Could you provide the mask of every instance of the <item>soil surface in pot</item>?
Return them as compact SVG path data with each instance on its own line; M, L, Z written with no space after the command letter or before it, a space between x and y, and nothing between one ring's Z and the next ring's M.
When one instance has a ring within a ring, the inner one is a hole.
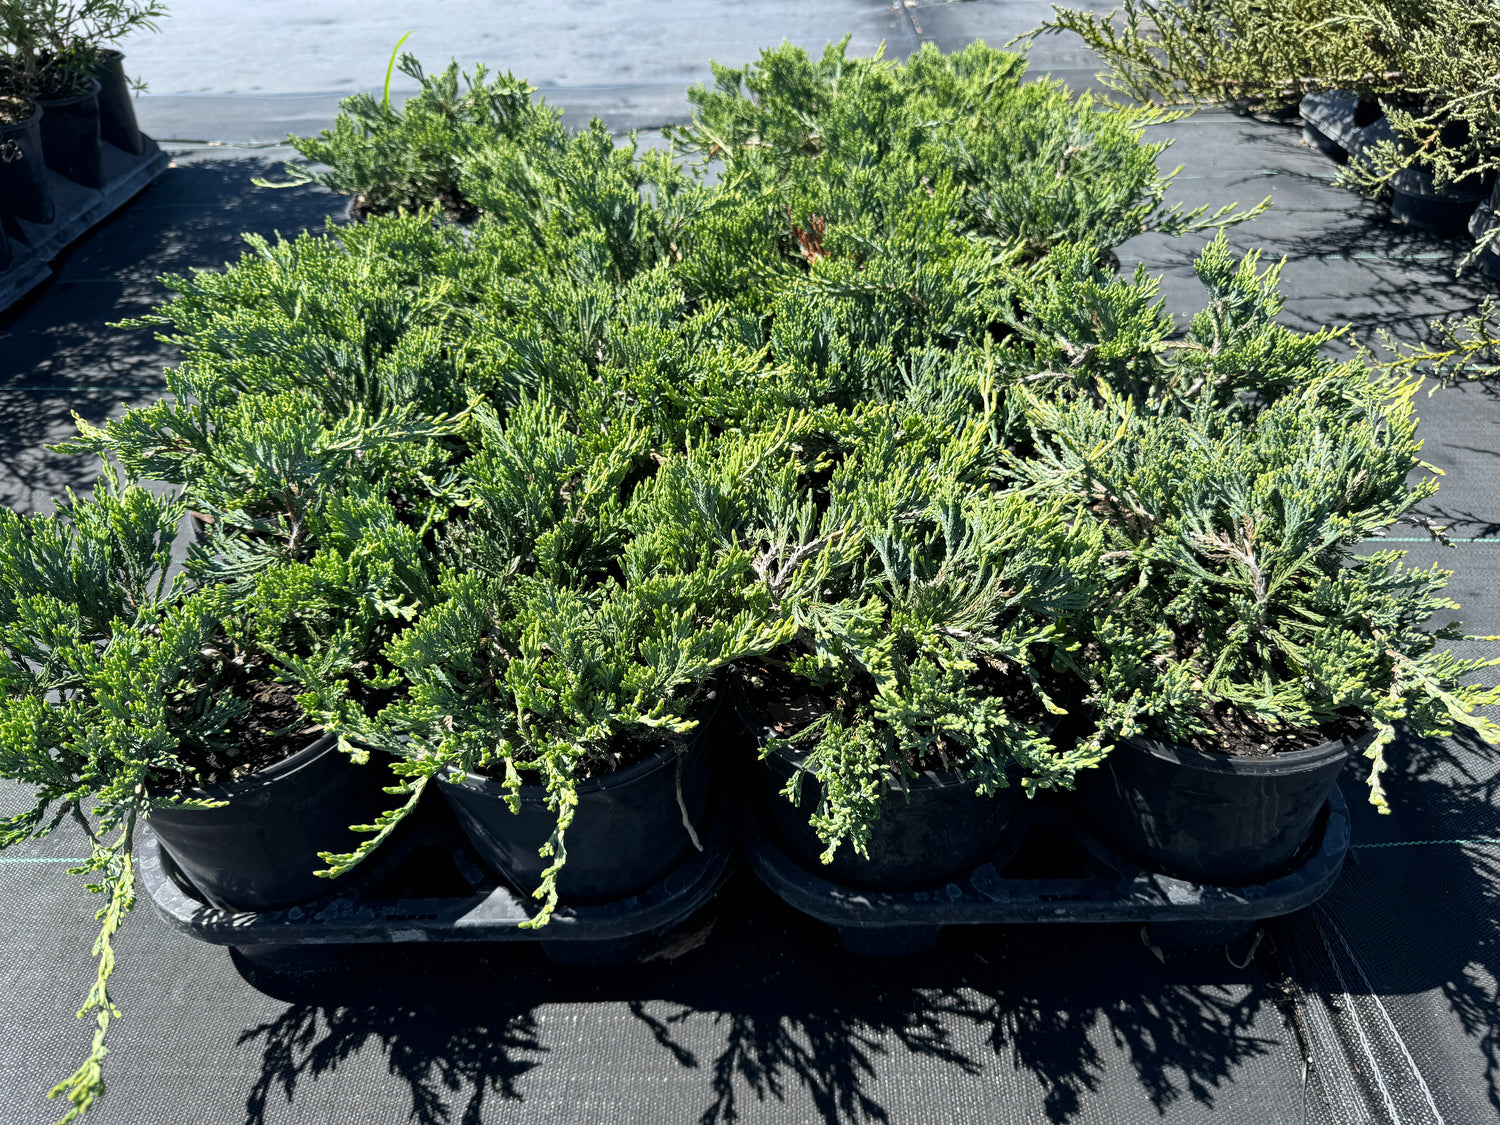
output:
M1238 757L1268 757L1305 750L1345 737L1355 737L1368 725L1351 717L1335 723L1301 727L1275 726L1243 714L1231 704L1219 700L1205 708L1202 715L1212 732L1185 740L1172 738L1160 732L1148 732L1147 737L1164 743L1184 745L1200 752Z
M476 221L480 213L478 208L455 189L440 192L435 201L442 211L444 217L448 222L460 225L467 225ZM350 208L350 218L357 220L362 220L384 212L370 205L363 195L355 196Z
M820 688L772 663L756 663L737 666L736 671L746 695L754 699L754 708L776 738L789 738L831 712L851 717L858 708L873 699L876 693L874 681L866 676L852 683ZM1029 680L1011 673L997 660L980 656L980 666L970 677L970 682L986 694L1003 698L1008 713L1019 721L1045 729L1052 719L1035 695ZM962 770L969 752L963 745L939 737L926 753L906 763L916 772Z
M18 95L0 94L0 126L18 124L27 120L34 111L34 101Z
M297 699L301 688L270 680L248 679L229 688L219 687L219 691L228 691L248 705L248 710L234 721L223 742L215 746L185 743L177 755L183 767L177 774L161 779L165 788L205 787L234 780L279 762L305 747L321 728L308 717Z

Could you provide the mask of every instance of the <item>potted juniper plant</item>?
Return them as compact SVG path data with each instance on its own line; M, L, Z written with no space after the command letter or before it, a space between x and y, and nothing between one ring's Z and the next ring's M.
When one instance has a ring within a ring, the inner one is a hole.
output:
M559 122L560 112L532 99L533 87L510 74L490 76L483 64L464 75L455 61L439 73L428 75L412 55L402 54L398 64L393 53L382 99L362 92L343 99L333 127L313 137L290 136L288 140L310 164L287 164L288 180L270 187L317 183L351 197L351 212L356 218L437 205L451 221L471 220L478 210L461 185L465 160L479 149L508 144L535 157L545 148L565 148L568 134ZM419 91L395 109L389 95L392 68L417 82Z
M1098 538L1070 527L1060 505L958 484L943 456L893 457L875 447L858 451L832 474L822 518L811 523L808 541L791 540L777 554L789 561L808 546L837 537L837 561L786 580L783 598L799 629L793 642L753 662L744 677L752 693L746 709L759 739L771 821L789 851L805 862L820 861L834 880L882 889L926 889L965 873L999 845L1023 782L1036 789L1066 783L1088 757L1077 754L1062 723L1068 698L1054 654L1071 645L1066 618L1088 603Z
M383 567L372 559L382 528L380 518L351 499L340 514L351 541L296 563L243 552L230 559L199 544L183 571L169 575L186 502L117 481L109 469L89 499L67 498L53 515L25 517L0 511L0 774L36 790L33 807L4 821L0 846L45 836L67 819L84 830L93 847L82 869L102 894L98 977L83 1006L99 1020L93 1048L82 1067L54 1091L70 1100L69 1119L86 1110L103 1088L100 1066L112 1007L108 993L113 935L134 901L134 851L142 824L149 822L165 849L209 901L239 910L289 904L327 891L328 883L314 877L318 854L351 840L348 825L370 821L386 801L381 770L354 768L299 704L299 665L369 651L396 599L365 596L382 587ZM365 668L366 696L380 690L380 676Z
M99 983L87 1006L100 1012L100 1037L88 1062L62 1087L79 1112L102 1090L103 1031L108 1021L109 938L132 899L132 849L146 820L171 863L204 901L234 910L275 908L333 891L320 855L356 845L350 826L369 824L390 800L381 790L396 780L361 747L350 747L322 730L297 699L328 665L343 669L349 702L377 711L391 696L391 675L379 652L434 597L435 570L422 542L451 510L449 463L464 452L458 422L440 414L445 389L466 388L418 312L433 304L365 252L355 264L328 243L271 246L224 275L200 275L160 320L181 330L186 360L168 372L169 397L98 428L85 424L65 452L95 452L134 475L176 485L168 499L106 476L92 500L69 501L57 516L4 519L5 726L4 775L37 787L37 806L6 826L9 843L53 828L60 813L86 825L97 843L90 863L107 895ZM394 237L413 252L421 241L397 222L392 229L362 229L352 242ZM376 314L363 314L377 290L390 335L381 338ZM177 533L191 511L199 531L184 545ZM276 355L269 364L242 340L253 340ZM306 281L321 276L320 300L306 295ZM340 333L356 331L361 347L352 350Z
M759 585L766 612L787 634L783 644L737 659L730 678L737 712L755 739L763 762L752 787L760 791L780 843L803 863L847 884L888 889L933 885L971 867L999 842L1024 774L1034 786L1064 783L1081 764L1057 729L1064 707L1053 686L1067 683L1054 666L1051 648L1068 646L1065 618L1087 606L1098 537L1069 530L1060 507L993 490L988 479L997 459L992 411L975 410L970 400L977 371L938 353L919 376L910 402L804 409L776 429L722 440L666 462L654 482L685 497L675 513L676 536L684 542L725 544Z
M622 417L606 428L579 427L546 397L522 400L505 423L480 413L485 439L470 469L473 492L468 518L444 539L439 595L416 624L389 645L384 655L404 681L401 695L373 717L347 704L341 680L330 679L319 690L319 712L330 727L397 756L409 799L376 822L389 833L434 780L483 858L502 876L541 901L531 925L545 925L558 905L623 899L656 881L701 843L700 831L712 809L712 760L705 734L721 700L718 671L733 661L771 649L785 637L766 612L766 595L740 552L686 533L681 517L702 501L665 470L640 480L648 448L645 428ZM358 862L378 836L354 853L328 857L335 870Z
M138 151L140 142L129 101L123 90L123 71L118 71L118 54L107 47L138 29L153 30L166 8L156 0L94 0L81 4L73 0L0 0L0 40L9 52L3 63L10 72L10 81L39 101L44 111L40 125L46 163L59 174L94 189L104 184L101 143L101 114L107 113L107 133L129 151Z
M1443 594L1447 572L1406 568L1400 551L1357 551L1360 541L1382 533L1436 487L1431 479L1407 486L1419 462L1410 384L1398 392L1377 388L1357 364L1328 366L1320 377L1253 412L1234 413L1204 399L1184 415L1145 416L1121 399L1030 404L1039 450L1024 468L1042 494L1066 496L1102 530L1108 600L1080 633L1079 669L1104 766L1079 776L1079 799L1093 825L1111 843L1152 870L1212 883L1249 883L1279 874L1296 858L1346 760L1362 751L1370 760L1370 800L1385 809L1380 775L1398 723L1413 736L1445 735L1464 725L1488 741L1500 741L1500 728L1475 710L1500 698L1500 689L1476 686L1471 677L1496 661L1454 657L1441 643L1458 638L1457 626L1426 627L1431 614L1455 607Z

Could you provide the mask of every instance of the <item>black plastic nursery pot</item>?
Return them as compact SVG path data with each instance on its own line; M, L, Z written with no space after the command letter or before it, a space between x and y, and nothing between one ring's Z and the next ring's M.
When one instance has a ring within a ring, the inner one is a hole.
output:
M1257 884L1230 887L1183 880L1143 867L1101 841L1091 827L1080 819L1074 803L1052 793L1021 803L1003 841L970 870L948 881L908 891L859 890L810 871L773 840L762 810L746 808L741 825L741 848L755 875L788 905L837 929L844 946L852 952L885 956L928 950L949 926L1125 923L1144 924L1144 935L1157 948L1210 948L1241 940L1257 922L1305 908L1326 893L1338 878L1349 846L1349 818L1340 793L1335 788L1314 822L1306 853L1290 871Z
M382 790L394 780L382 764L355 765L338 747L337 737L329 732L288 758L243 778L205 788L180 791L183 797L229 802L220 808L198 809L164 806L152 810L147 821L164 851L207 901L227 911L262 911L296 904L327 894L333 885L312 873L325 865L317 858L320 851L348 851L362 839L349 832L350 825L370 823L393 799Z
M1304 140L1341 164L1383 141L1402 146L1406 144L1389 123L1379 102L1344 91L1329 91L1304 97L1300 110L1304 123ZM1416 166L1398 171L1390 180L1391 194L1390 211L1392 219L1446 236L1462 235L1476 210L1491 191L1490 181L1474 176L1438 189L1431 174Z
M1378 103L1348 92L1335 90L1309 95L1299 104L1299 114L1303 122L1303 140L1339 164L1345 163L1367 143L1366 136L1368 129L1384 115Z
M1252 757L1207 753L1193 748L1145 739L1132 739L1118 744L1099 768L1080 773L1074 800L1084 822L1106 843L1148 869L1182 879L1228 887L1258 883L1289 871L1301 858L1345 763L1367 746L1373 734L1339 738L1301 751Z
M1482 239L1500 224L1500 182L1497 182L1489 198L1477 207L1469 222L1469 232L1476 241ZM1475 264L1481 272L1494 279L1500 280L1500 237L1497 237L1480 251Z
M563 903L583 905L624 899L660 881L700 847L713 798L712 713L681 748L665 748L645 760L604 776L586 779L577 785L577 807L565 836L566 862L556 882ZM507 789L499 782L469 774L460 781L438 778L438 786L478 855L500 876L524 893L535 891L550 860L538 853L555 831L557 820L541 784L522 785L519 795L520 809L513 813L506 802Z
M889 891L905 891L942 884L957 875L968 871L998 847L1014 814L1020 789L1015 785L989 796L979 795L976 782L955 771L926 771L902 784L892 777L880 816L867 843L868 856L860 856L848 843L842 844L828 865L820 861L826 846L807 821L821 798L821 788L814 777L805 773L800 780L800 803L795 805L781 792L801 767L801 758L774 748L764 756L757 771L759 798L776 843L803 867L825 879L856 888ZM764 732L749 715L746 722L758 745L764 745Z
M47 180L41 133L42 108L38 105L26 120L11 124L0 124L0 219L21 219L38 224L51 222L55 215L55 206L51 189Z
M58 99L42 99L41 140L46 165L62 176L88 188L103 188L105 181L100 131L99 94L101 83L92 79L88 89L81 93Z
M123 67L124 54L116 50L105 50L100 53L92 69L93 76L100 84L98 99L101 139L135 156L145 153L145 142L138 125L128 80Z
M1396 222L1413 225L1447 237L1464 235L1476 209L1490 196L1492 179L1473 175L1438 189L1433 176L1418 166L1398 171L1391 179L1391 216ZM1400 144L1402 140L1383 116L1367 130L1368 143L1389 141Z

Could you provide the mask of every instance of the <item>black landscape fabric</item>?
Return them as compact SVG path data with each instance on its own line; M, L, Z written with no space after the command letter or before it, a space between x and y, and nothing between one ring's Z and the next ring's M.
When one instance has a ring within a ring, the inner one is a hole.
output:
M1270 924L1258 944L1156 959L1131 925L949 930L933 952L885 962L846 955L833 932L795 913L741 874L709 908L626 967L559 969L532 946L357 948L329 972L303 977L254 970L224 951L167 930L144 900L120 937L116 996L125 1014L112 1031L108 1094L90 1118L99 1125L269 1125L522 1122L534 1125L631 1122L1153 1123L1202 1122L1464 1125L1500 1120L1500 775L1492 749L1452 742L1399 746L1388 779L1393 815L1370 811L1356 764L1342 782L1354 816L1355 848L1338 885L1316 909ZM55 280L0 321L0 502L27 511L80 480L81 464L40 449L70 433L72 409L97 422L121 404L151 400L173 351L144 332L106 328L162 299L156 274L218 265L240 251L239 233L318 229L343 201L314 189L274 192L251 185L252 175L277 175L282 154L209 154L186 156L128 209L65 256ZM1286 321L1299 327L1342 322L1420 334L1430 318L1477 302L1484 283L1452 276L1461 246L1391 225L1379 209L1331 186L1332 167L1289 128L1209 112L1172 126L1168 165L1186 164L1175 196L1193 204L1274 199L1271 213L1230 233L1233 245L1285 256ZM77 1063L92 1029L74 1018L89 976L94 902L58 870L83 852L79 833L67 830L0 855L0 892L7 907L0 954L0 1123L36 1125L59 1115L42 1093ZM1468 633L1500 632L1500 402L1493 388L1469 385L1418 398L1427 457L1447 474L1424 512L1449 525L1457 544L1392 543L1457 572L1451 586ZM950 50L977 36L1000 43L1045 14L1043 4L918 5L898 52L928 38ZM1121 263L1166 275L1162 294L1179 314L1197 308L1202 296L1189 264L1202 241L1145 237L1120 248ZM1034 66L1085 83L1092 65L1061 40L1043 40ZM588 107L616 125L637 124L629 92L590 94ZM0 789L0 813L22 806L20 792Z

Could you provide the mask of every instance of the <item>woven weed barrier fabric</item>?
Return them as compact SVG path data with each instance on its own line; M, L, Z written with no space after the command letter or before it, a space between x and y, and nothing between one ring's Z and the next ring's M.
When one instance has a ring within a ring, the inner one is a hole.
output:
M641 961L612 969L556 968L534 946L357 948L311 978L251 971L228 952L168 931L143 901L122 935L107 1095L91 1118L101 1125L395 1123L1041 1122L1476 1123L1500 1119L1500 1010L1493 967L1500 963L1500 767L1491 748L1453 743L1398 744L1388 778L1393 815L1379 818L1366 806L1357 765L1344 778L1356 842L1341 880L1318 908L1268 926L1260 943L1156 959L1133 926L950 930L931 953L883 962L846 955L830 930L798 915L741 874L706 911L651 945ZM342 202L321 192L254 189L250 177L276 173L280 153L184 160L117 219L70 252L55 282L0 324L0 502L28 511L89 469L40 449L70 432L69 410L98 422L119 404L149 401L173 352L146 333L105 327L162 299L158 273L215 266L239 252L238 232L316 229ZM1461 246L1392 225L1379 209L1331 186L1332 167L1288 128L1207 112L1166 128L1178 139L1163 161L1186 164L1175 195L1191 205L1274 198L1272 212L1231 232L1233 246L1286 257L1284 320L1299 327L1344 322L1420 335L1432 317L1473 305L1484 286L1452 275ZM80 833L68 829L0 856L0 998L0 1123L38 1125L58 1115L43 1093L81 1058L91 1029L73 1018L89 977L94 905L65 866L82 852ZM1467 632L1500 633L1499 401L1491 388L1469 384L1420 399L1426 456L1447 474L1423 512L1451 526L1454 547L1408 542L1412 562L1448 566ZM1045 14L1043 4L971 3L893 9L892 53L929 38L949 50L979 36L1000 43ZM1120 248L1121 263L1164 275L1163 296L1179 313L1200 307L1203 294L1189 264L1204 240L1142 237ZM1034 63L1082 85L1093 66L1061 40L1042 41ZM588 95L626 124L649 75L627 90ZM22 794L0 789L0 813L21 807Z

